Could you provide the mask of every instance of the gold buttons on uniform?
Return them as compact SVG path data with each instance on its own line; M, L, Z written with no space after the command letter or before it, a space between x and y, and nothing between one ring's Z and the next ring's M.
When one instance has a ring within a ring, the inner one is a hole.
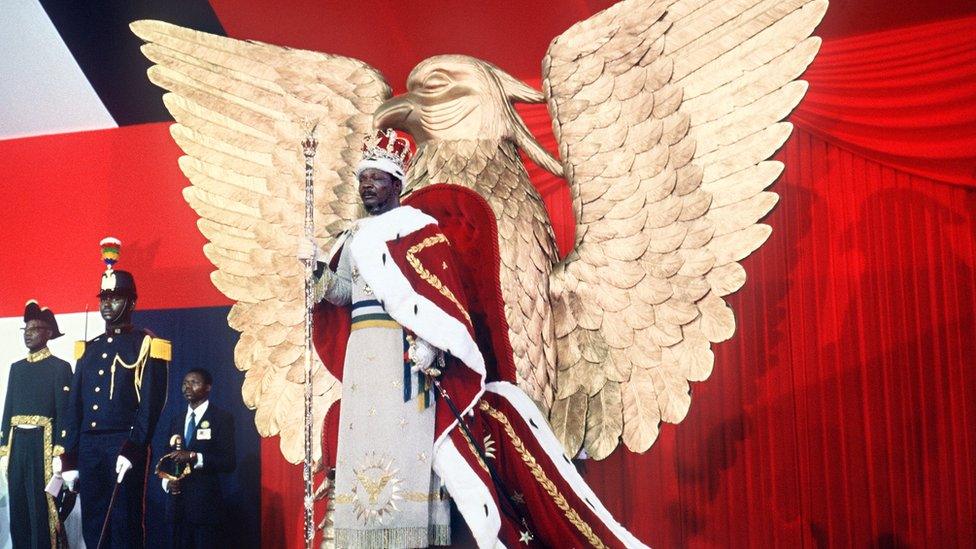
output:
M94 404L92 407L93 410L98 410L98 408L99 408L97 404Z
M101 369L98 371L98 375L104 375L104 371L105 370Z
M97 393L98 392L100 392L100 387L95 387L94 391Z
M66 429L61 431L61 436L64 437L66 437L67 433Z
M107 353L102 353L102 358L107 358Z
M112 343L113 342L113 338L112 337L108 337L107 340L108 343Z
M70 389L69 386L64 386L63 389L63 391L67 392L71 390Z
M91 422L90 426L94 428L96 426L96 422L92 421L94 422Z

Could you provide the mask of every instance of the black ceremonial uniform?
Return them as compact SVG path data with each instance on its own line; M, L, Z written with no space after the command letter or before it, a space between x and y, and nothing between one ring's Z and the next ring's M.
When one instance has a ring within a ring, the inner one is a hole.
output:
M52 476L51 458L63 454L64 439L67 433L64 423L68 402L72 372L69 363L52 355L48 349L44 348L11 365L0 433L0 455L9 455L8 485L11 537L14 547L50 547L54 545L57 517L53 499L45 491L45 486ZM32 425L36 428L18 427Z
M84 539L88 548L97 546L117 476L115 468L118 455L124 455L134 466L125 476L115 500L103 547L137 548L145 545L143 515L146 477L148 470L149 446L166 398L168 378L168 363L171 353L170 342L153 336L145 330L130 328L115 328L83 345L76 365L71 393L70 412L75 430L69 429L68 450L65 456L65 470L73 469L76 462L79 477Z

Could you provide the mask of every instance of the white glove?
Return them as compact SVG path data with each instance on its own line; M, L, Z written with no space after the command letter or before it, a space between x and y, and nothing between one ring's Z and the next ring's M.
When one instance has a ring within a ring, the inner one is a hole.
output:
M0 473L3 477L7 476L8 465L9 461L8 456L4 455L5 456L0 456Z
M299 261L304 262L309 260L316 261L321 254L320 253L318 247L312 239L309 239L304 236L300 236L298 242L296 256Z
M79 477L78 470L72 470L70 471L65 471L62 473L62 477L66 485L70 491L75 492L75 485Z
M118 475L117 479L117 483L122 483L123 479L125 475L132 467L132 463L125 457L120 455L117 459L116 467L116 471Z
M56 475L62 472L62 465L61 458L58 456L53 457L51 462L52 468L52 473Z
M408 357L412 363L411 372L414 373L421 371L427 374L435 375L439 375L439 371L435 374L430 370L439 350L424 340L418 337L410 345L408 349Z

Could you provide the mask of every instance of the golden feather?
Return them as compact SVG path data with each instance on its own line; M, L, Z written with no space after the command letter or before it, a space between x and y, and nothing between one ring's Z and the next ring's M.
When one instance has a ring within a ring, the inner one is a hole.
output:
M709 344L730 338L735 328L734 316L722 297L740 288L746 278L738 262L765 242L770 228L756 223L776 204L776 195L765 191L783 168L767 159L789 135L789 125L780 122L804 95L806 84L796 80L815 55L820 41L809 37L826 10L826 0L759 1L666 0L655 2L627 0L575 25L553 41L544 60L544 86L578 221L575 252L553 271L552 286L558 351L573 349L571 356L558 355L555 410L566 416L564 401L594 387L588 380L613 379L589 397L586 420L562 424L578 430L584 425L587 452L599 459L613 450L609 434L619 432L628 448L641 453L653 444L661 421L678 422L686 415L690 401L688 382L707 379L714 359ZM640 267L633 277L624 277L606 262L606 258ZM575 449L581 433L565 428L557 432L569 450ZM624 353L594 354L587 349L591 346L629 349ZM619 399L622 414L606 414ZM611 141L610 148L596 147L595 142ZM601 398L602 391L612 391L610 398Z
M176 121L170 132L185 154L179 164L192 185L183 190L186 200L201 218L198 226L209 241L204 252L217 269L211 277L218 289L236 302L227 320L242 335L235 350L235 364L246 373L242 391L246 405L256 410L255 423L261 436L279 435L282 454L293 464L303 460L303 419L301 361L304 345L298 337L304 313L302 270L294 255L303 209L304 164L299 143L304 136L300 123L305 116L317 119L319 144L315 175L316 236L320 247L327 248L335 227L359 217L358 197L341 188L353 180L353 167L359 156L349 154L371 128L371 114L391 91L379 72L353 59L216 36L156 21L138 21L130 25L134 33L147 42L141 49L154 64L147 73L153 82L168 91L163 100ZM319 441L323 415L339 394L339 385L314 355L314 439Z

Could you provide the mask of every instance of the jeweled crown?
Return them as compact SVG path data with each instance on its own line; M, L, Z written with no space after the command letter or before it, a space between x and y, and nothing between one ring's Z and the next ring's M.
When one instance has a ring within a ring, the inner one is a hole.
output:
M409 141L402 137L398 136L396 131L392 129L378 130L374 133L366 135L363 140L363 160L377 160L385 158L395 163L405 173L409 164L412 154Z

